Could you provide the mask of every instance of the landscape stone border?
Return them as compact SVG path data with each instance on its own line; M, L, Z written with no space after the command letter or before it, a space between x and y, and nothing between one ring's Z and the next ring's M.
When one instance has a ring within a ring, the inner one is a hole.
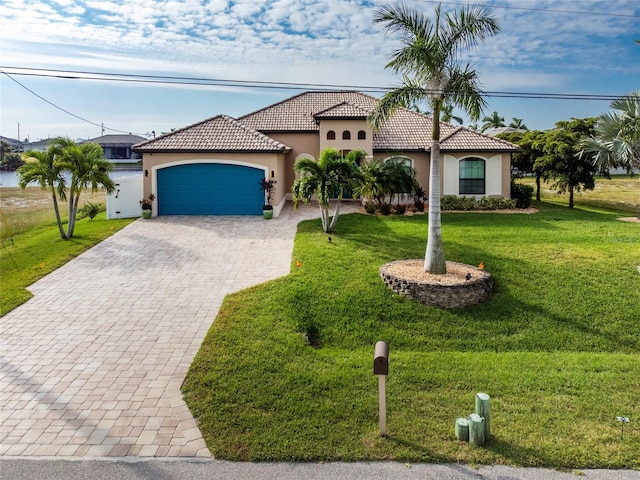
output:
M389 266L407 261L401 260L384 264L380 269L380 275L387 287L397 293L427 305L445 308L453 308L470 306L479 304L485 301L492 292L493 282L491 274L484 270L466 265L466 267L474 270L473 278L468 281L462 277L458 283L450 284L442 284L435 282L411 280L397 276L389 272ZM448 266L456 262L447 262Z

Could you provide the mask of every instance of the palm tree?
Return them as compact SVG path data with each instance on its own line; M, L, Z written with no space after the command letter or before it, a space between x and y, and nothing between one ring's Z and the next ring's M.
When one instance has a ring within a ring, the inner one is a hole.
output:
M504 118L500 116L496 110L490 116L486 116L482 119L483 123L481 131L483 132L491 128L496 128L505 127Z
M523 123L523 119L514 117L512 117L512 121L510 122L509 127L521 130L528 130L528 127Z
M390 205L393 201L393 197L397 194L413 193L416 186L415 173L412 168L399 159L391 159L384 162L380 161L376 161L360 164L359 184L355 190L355 196L373 198L380 207L388 195Z
M316 195L321 212L322 227L324 232L329 233L334 231L339 214L340 205L344 192L352 188L356 178L356 162L366 156L366 152L359 150L353 150L344 158L338 150L331 148L326 148L321 153L318 161L307 158L302 158L295 163L294 167L297 177L292 186L294 204L295 208L299 200L309 204L313 195ZM329 215L330 199L337 197L337 202L333 215Z
M62 239L67 238L63 228L59 210L58 199L65 200L67 191L66 180L63 174L63 167L60 161L62 154L62 150L59 145L54 143L50 145L46 152L36 151L28 151L24 153L25 164L17 169L19 185L24 190L27 185L32 183L39 184L42 189L50 191L53 202L58 228Z
M628 95L613 101L610 106L615 112L602 114L597 119L595 127L595 136L588 138L582 142L582 153L594 153L600 170L606 170L620 166L630 170L634 168L640 168L640 90L635 90Z
M499 31L499 26L486 7L462 7L454 13L442 13L440 4L435 10L434 18L430 19L418 11L401 4L383 6L376 10L373 22L385 24L385 31L400 34L403 47L393 52L387 67L403 76L402 85L384 95L368 119L374 128L379 128L403 102L427 101L433 116L431 135L428 224L429 228L424 268L428 272L435 274L446 274L446 267L441 230L440 185L440 122L443 105L448 104L464 109L474 121L478 119L482 109L486 104L481 95L477 74L468 61L464 66L460 63L459 54L462 49L470 48Z
M463 119L460 117L453 114L453 105L449 104L445 104L442 108L441 113L441 120L448 123L454 121L460 125L464 124L463 123Z
M84 189L91 188L91 192L95 192L100 188L104 188L108 194L115 190L115 184L108 174L113 168L112 164L103 158L104 153L100 145L94 143L76 144L68 138L58 139L59 143L65 146L62 161L63 166L72 173L69 189L69 220L67 230L67 237L73 237L80 195Z

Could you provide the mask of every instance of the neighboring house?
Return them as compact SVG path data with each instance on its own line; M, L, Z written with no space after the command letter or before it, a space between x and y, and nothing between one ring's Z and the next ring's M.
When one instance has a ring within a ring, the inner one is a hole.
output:
M505 133L515 133L513 132L523 133L528 131L524 129L520 129L512 127L504 126L506 127L502 127L487 129L484 133L484 134L490 136L495 137L500 134Z
M44 152L48 150L49 146L55 139L52 138L45 139L33 142L23 143L23 151L37 151Z
M432 118L408 109L399 109L379 131L374 131L366 120L379 101L374 97L354 91L305 92L237 119L220 115L134 146L132 150L143 153L144 195L155 193L154 214L248 215L261 214L264 196L259 187L260 178L273 178L277 182L274 197L274 214L278 214L290 194L296 160L305 157L316 159L324 148L332 147L344 152L360 148L368 153L368 160L402 159L415 170L417 179L424 190L428 188ZM510 196L510 169L511 153L519 149L516 145L461 127L441 122L442 195Z
M90 139L81 143L95 143L100 145L104 152L104 158L114 163L127 163L136 162L142 159L142 154L132 151L132 146L142 142L146 142L147 138L136 135L126 135L106 135Z
M23 152L23 148L24 142L21 141L16 139L2 136L0 136L0 142L4 142L4 143L8 144L13 152L19 153Z

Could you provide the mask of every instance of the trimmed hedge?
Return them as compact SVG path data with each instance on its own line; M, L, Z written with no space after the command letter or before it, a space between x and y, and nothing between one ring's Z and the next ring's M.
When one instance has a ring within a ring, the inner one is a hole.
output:
M520 184L513 182L511 184L511 197L516 203L516 208L529 208L531 204L532 198L534 191L534 187L529 185Z
M516 208L516 202L515 200L498 197L482 197L479 201L471 197L445 196L441 198L441 211L454 210L470 211L473 210L495 210L512 209Z

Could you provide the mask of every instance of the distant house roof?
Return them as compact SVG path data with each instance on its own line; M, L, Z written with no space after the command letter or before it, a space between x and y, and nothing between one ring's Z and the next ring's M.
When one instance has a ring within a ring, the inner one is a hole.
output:
M136 145L133 150L146 152L161 151L169 152L192 151L285 151L290 148L268 136L275 133L319 133L319 122L323 119L356 119L365 120L379 103L375 97L354 91L323 91L319 92L305 92L236 119L221 115ZM373 149L379 151L429 151L431 146L432 118L405 108L399 108L373 135ZM441 122L441 151L480 150L501 152L518 151L516 145L464 128Z
M488 129L482 133L486 135L493 137L497 136L498 134L505 133L519 132L521 133L526 131L527 130L510 127L501 127L497 128L494 128Z
M253 129L226 115L220 115L183 128L157 138L135 145L133 150L144 152L189 152L193 151L222 152L240 151L245 152L282 152L290 150L289 147Z
M100 145L104 147L126 147L134 145L148 140L144 137L130 134L129 135L123 134L119 135L115 134L111 135L111 134L90 139L82 142L83 143L95 143Z

